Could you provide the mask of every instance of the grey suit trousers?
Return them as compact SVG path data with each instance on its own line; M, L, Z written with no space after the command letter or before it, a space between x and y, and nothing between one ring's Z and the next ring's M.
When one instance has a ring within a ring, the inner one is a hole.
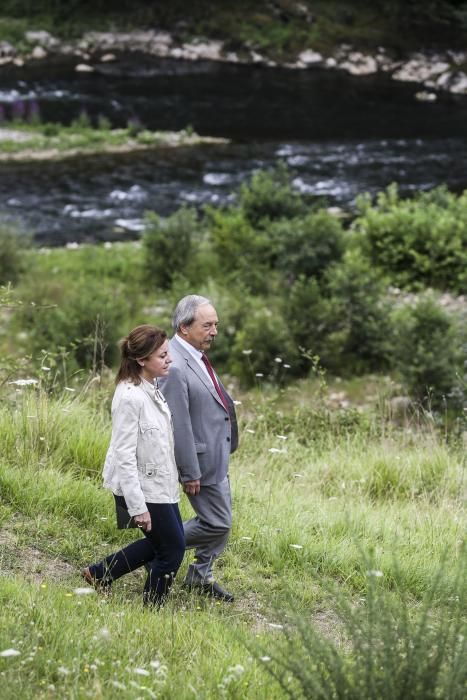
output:
M197 496L187 495L196 514L193 518L183 523L185 535L186 549L195 548L195 562L190 564L186 578L186 582L208 581L212 579L212 565L214 561L223 551L227 543L231 527L232 519L231 493L229 480L226 476L221 483L201 486L200 492Z

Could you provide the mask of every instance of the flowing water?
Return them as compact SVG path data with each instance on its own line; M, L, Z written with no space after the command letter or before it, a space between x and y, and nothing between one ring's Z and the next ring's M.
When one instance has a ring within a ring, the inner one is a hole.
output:
M256 169L272 167L279 159L288 163L294 188L309 195L325 197L328 204L352 208L359 193L374 193L397 181L403 194L444 184L457 192L467 187L467 98L440 95L435 103L420 102L414 98L418 86L396 83L384 77L354 78L339 72L320 70L297 71L210 63L190 63L130 56L111 64L100 64L95 74L78 75L69 61L51 63L46 71L38 65L4 71L0 76L0 107L6 117L39 112L44 120L68 123L84 110L94 119L103 114L115 125L126 124L129 119L138 120L151 129L179 129L191 124L198 133L230 137L228 144L153 150L119 155L82 156L52 163L0 163L0 220L11 221L33 231L37 242L58 245L73 241L113 240L138 236L143 226L144 211L153 210L165 216L182 205L217 205L234 201L238 188Z

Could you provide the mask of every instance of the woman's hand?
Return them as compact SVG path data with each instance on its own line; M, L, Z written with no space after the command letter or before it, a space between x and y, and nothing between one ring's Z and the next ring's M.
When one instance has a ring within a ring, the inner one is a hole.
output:
M134 521L138 528L140 528L146 532L150 532L152 527L151 522L151 517L149 511L144 512L144 513L133 516Z

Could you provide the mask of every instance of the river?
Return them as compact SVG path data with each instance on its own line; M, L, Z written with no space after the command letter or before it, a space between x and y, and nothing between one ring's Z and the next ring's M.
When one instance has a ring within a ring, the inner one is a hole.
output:
M199 207L205 204L217 205L234 201L239 186L258 168L270 168L280 159L289 165L293 186L307 195L324 197L329 204L353 209L358 193L375 193L396 181L404 194L444 184L456 192L467 188L467 99L443 94L433 103L417 101L415 95L420 86L397 83L384 76L356 78L340 72L317 69L302 71L206 62L194 63L130 55L110 64L100 64L94 74L76 74L71 60L48 62L46 71L39 63L3 71L0 75L0 105L7 118L21 105L21 110L39 109L43 120L68 123L84 110L94 119L103 114L117 127L135 118L151 129L179 129L190 125L200 134L230 137L228 144L156 150L112 156L82 156L57 162L0 164L0 218L32 231L38 244L59 245L73 241L115 240L139 236L145 211L152 210L166 216L184 203Z

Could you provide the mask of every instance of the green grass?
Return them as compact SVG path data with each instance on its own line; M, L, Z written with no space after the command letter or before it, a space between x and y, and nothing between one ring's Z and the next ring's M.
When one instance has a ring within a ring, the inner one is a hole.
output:
M78 698L143 697L218 698L282 698L286 693L267 671L280 668L280 657L268 668L259 657L283 647L278 622L282 624L291 599L301 619L347 653L348 643L342 644L343 627L336 616L335 590L351 608L367 595L368 565L364 553L371 558L371 568L382 573L377 582L393 607L416 619L441 565L444 569L443 588L433 595L433 620L437 623L446 618L446 599L455 595L465 524L465 466L462 453L427 431L407 433L390 427L367 434L358 427L341 435L328 426L328 438L305 443L290 431L285 441L277 436L286 432L265 421L270 400L255 394L246 395L239 409L243 439L231 467L235 521L229 545L217 568L220 580L237 595L233 606L220 605L186 594L177 583L168 606L159 613L143 610L140 601L143 576L140 571L117 582L112 600L74 592L81 584L79 569L133 539L134 533L115 530L112 497L100 487L100 473L110 433L107 388L52 396L35 388L5 395L0 412L1 457L0 464L0 542L0 651L12 648L21 654L0 659L1 698ZM295 407L295 426L307 410ZM186 499L181 502L184 518L191 512ZM191 558L187 555L181 574Z
M191 131L169 132L152 131L145 129L136 132L131 125L127 128L113 129L108 127L98 128L77 123L66 126L51 123L41 124L26 124L20 121L14 121L3 125L8 128L27 136L25 140L3 139L0 143L0 152L4 159L9 155L21 154L25 157L34 158L42 157L47 158L85 153L105 152L111 150L132 150L146 148L183 146L199 144L206 140Z
M74 250L63 248L51 248L41 249L40 253L35 249L26 252L28 269L34 268L37 274L46 277L66 278L84 282L97 277L102 280L116 283L124 279L129 286L139 284L143 273L143 253L141 244L136 240L135 242L116 243L104 245L97 245L83 244Z

